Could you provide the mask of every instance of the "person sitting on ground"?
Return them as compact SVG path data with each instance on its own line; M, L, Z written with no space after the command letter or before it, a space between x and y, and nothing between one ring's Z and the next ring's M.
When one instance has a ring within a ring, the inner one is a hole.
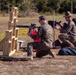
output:
M61 48L58 53L58 55L71 55L76 56L76 47L63 47L65 48Z
M36 53L36 57L40 58L48 54L52 56L54 59L54 56L50 49L52 48L52 39L53 31L52 27L47 24L46 21L45 17L44 16L40 16L39 18L39 22L41 26L38 28L38 30L37 34L40 38L41 36L41 41L39 42L31 42L27 44L27 55L29 59L29 56L32 61L33 59L33 49L38 49L38 52Z

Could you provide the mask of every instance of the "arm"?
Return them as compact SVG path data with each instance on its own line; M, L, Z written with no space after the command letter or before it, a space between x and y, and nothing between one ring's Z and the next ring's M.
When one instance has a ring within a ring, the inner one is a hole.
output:
M64 23L64 25L60 30L61 33L69 33L72 28L73 25L69 23L66 25Z
M38 27L38 30L37 35L41 37L42 33L42 28L40 27Z
M63 43L66 44L67 48L68 47L74 48L73 42L72 44L69 40L63 39Z

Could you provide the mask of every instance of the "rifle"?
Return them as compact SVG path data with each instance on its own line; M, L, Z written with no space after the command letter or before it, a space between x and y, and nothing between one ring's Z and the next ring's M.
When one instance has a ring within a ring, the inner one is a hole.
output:
M52 26L53 29L55 27L53 26L60 25L61 21L57 22L59 21L54 21L50 20L49 19L48 24Z
M23 28L30 28L34 29L35 28L39 28L35 26L37 25L35 24L31 24L30 26L28 25L16 25L16 27Z

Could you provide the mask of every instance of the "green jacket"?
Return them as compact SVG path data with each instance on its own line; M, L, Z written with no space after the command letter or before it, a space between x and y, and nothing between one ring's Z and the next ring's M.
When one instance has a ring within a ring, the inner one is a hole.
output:
M53 34L53 30L51 26L46 23L45 23L39 27L39 36L40 36L42 41L45 45L46 46L51 48L52 46Z

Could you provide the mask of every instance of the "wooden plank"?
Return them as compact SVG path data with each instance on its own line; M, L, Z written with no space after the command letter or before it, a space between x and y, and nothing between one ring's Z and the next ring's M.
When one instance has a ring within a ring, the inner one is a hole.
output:
M18 43L17 42L18 38L15 38L15 50L18 51Z
M10 29L6 31L6 34L5 39L3 45L3 55L5 56L9 56L13 54L13 52L14 54L17 49L17 43L18 31L18 27L16 30L16 26L18 19L17 21L18 12L18 8L17 7L13 7L11 10L8 24L8 29Z
M16 23L16 19L14 19L13 31L13 36L15 36L15 35L16 31L15 33Z
M15 49L9 53L9 56L13 55L16 51Z
M15 15L14 19L18 18L16 17Z
M14 12L10 12L9 22L13 21L14 17Z
M3 49L4 46L3 46L5 39L4 37L4 39L0 41L0 50L4 50Z
M9 54L11 50L11 45L12 41L11 43L12 30L7 30L6 33L5 42L4 40L3 49L3 55L5 56L9 56Z
M10 42L6 40L5 39L3 50L3 56L9 56L10 51L11 47L11 42Z
M18 17L17 16L18 11L17 13L18 9L17 7L16 7L14 7L14 14L15 12L14 16Z
M12 35L12 30L6 30L6 39L9 41L11 41Z
M18 37L18 32L19 28L16 28L15 31L16 31L15 36L17 39Z
M12 50L11 50L12 52L15 48L15 36L12 36Z

